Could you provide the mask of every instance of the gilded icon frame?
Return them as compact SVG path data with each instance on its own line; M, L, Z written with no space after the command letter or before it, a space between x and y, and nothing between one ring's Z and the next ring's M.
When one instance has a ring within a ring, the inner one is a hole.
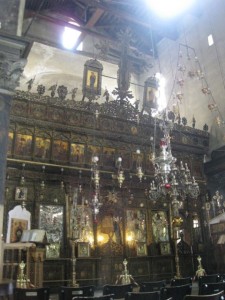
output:
M85 96L92 95L94 96L101 95L101 91L102 73L103 67L101 63L95 59L87 60L84 66L83 83L83 93ZM93 82L92 80L93 77Z

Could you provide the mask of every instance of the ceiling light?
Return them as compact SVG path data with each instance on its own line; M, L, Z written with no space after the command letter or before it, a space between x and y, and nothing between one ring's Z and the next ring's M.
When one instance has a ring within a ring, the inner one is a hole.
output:
M158 15L161 17L170 18L176 16L180 14L189 8L193 4L194 0L169 0L171 1L165 0L148 0L148 4L149 4L151 9Z

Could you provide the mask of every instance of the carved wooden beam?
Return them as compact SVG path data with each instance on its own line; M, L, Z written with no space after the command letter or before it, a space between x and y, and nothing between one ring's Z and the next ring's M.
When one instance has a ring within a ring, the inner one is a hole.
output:
M84 28L91 29L97 22L101 17L103 14L104 12L105 11L99 8L97 8L97 9L84 27ZM84 39L86 37L87 33L83 32L82 32L78 39L77 40L77 41L74 47L76 49Z
M98 38L103 39L107 39L115 42L115 39L112 38L101 33L99 33L84 26L79 26L60 19L45 15L39 13L37 14L34 12L30 12L30 17L35 17L39 19L45 20L45 21L53 23L57 25L66 27L74 29L82 32L88 34L95 36Z

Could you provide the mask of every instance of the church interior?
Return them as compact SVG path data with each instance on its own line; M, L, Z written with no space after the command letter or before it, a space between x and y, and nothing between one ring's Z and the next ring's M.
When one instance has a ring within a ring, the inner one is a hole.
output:
M224 97L225 81L225 4L223 0L194 0L178 14L169 16L175 1L121 0L0 0L0 141L0 179L0 298L5 295L5 287L12 286L7 299L96 299L92 298L77 298L75 292L66 296L66 289L82 291L82 295L95 297L84 293L86 287L92 287L106 294L115 294L106 285L138 287L137 293L145 292L143 283L154 282L164 282L169 292L173 280L187 280L181 284L199 284L199 295L205 293L200 288L200 277L214 278L212 282L220 282L220 291L225 292L225 257L225 113ZM170 298L181 300L191 291L183 295L162 294L157 300ZM25 290L37 292L38 298L24 297L19 291ZM155 2L163 4L165 15L159 14L154 7ZM119 298L144 300L143 295L138 298L130 298L131 290L127 290L128 294ZM98 299L119 299L112 296ZM174 5L179 8L181 1Z

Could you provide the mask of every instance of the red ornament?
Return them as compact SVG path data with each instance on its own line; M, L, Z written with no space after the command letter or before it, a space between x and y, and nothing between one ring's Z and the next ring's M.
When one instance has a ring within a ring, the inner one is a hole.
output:
M161 139L160 143L160 147L168 146L167 145L167 144L165 140L163 139Z
M171 184L167 183L166 182L165 187L166 189L170 189L171 188Z

